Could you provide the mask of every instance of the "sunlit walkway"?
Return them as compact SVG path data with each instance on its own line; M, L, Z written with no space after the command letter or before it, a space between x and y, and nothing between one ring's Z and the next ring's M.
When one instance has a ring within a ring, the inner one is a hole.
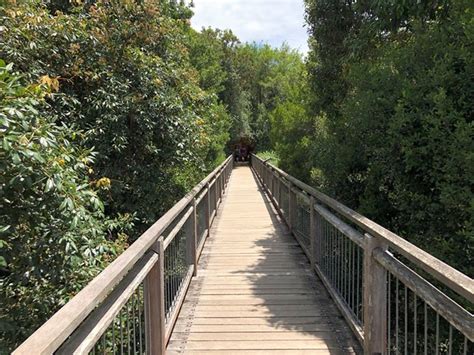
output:
M168 347L168 354L188 353L211 354L269 354L340 354L355 353L357 342L321 283L311 271L310 266L298 244L281 221L263 192L249 167L237 167L232 174L229 187L200 260L197 276L192 282Z

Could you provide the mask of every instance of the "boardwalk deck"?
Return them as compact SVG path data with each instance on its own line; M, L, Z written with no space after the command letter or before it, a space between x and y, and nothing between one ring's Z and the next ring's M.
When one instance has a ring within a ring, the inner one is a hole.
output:
M278 216L248 167L237 167L230 178L230 184L199 262L198 275L193 279L168 346L167 354L269 354L349 354L359 352L351 332L321 283L310 270L310 266L301 249Z

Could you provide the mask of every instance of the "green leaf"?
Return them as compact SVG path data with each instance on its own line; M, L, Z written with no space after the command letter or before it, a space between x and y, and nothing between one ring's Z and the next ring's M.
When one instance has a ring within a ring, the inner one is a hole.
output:
M45 187L44 191L47 192L48 192L54 188L55 186L54 180L52 178L48 178L46 184L45 183Z

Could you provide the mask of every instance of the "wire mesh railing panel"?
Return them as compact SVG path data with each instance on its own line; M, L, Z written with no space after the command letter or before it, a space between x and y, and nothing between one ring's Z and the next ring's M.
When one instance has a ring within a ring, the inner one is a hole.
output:
M320 225L319 232L320 236L319 241L319 251L320 255L319 268L335 291L351 312L361 326L363 323L363 262L364 252L362 248L346 236L331 224L318 214L317 217Z
M89 353L94 354L146 354L145 326L145 316L144 293L143 282L134 292L116 316Z
M187 239L191 233L194 233L192 226L192 218L189 218L167 247L164 253L164 281L165 307L166 321L167 323L176 305L177 300L182 290L182 286L189 269L189 265L187 259Z
M442 316L423 299L413 291L398 278L390 272L387 272L388 297L387 302L387 354L474 354L474 344L460 331Z
M292 232L296 237L340 310L367 353L412 354L474 354L474 324L472 296L472 279L447 265L388 230L273 166L253 156L252 165L266 183L267 189L288 223ZM300 198L300 194L291 192L291 198L288 197L285 181L309 195L310 199ZM308 207L308 201L314 201L314 206Z

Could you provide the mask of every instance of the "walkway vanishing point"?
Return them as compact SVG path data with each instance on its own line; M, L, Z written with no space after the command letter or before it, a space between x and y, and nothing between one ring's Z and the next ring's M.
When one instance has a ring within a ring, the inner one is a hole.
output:
M439 354L474 354L474 284L473 280L386 229L257 157L252 155L251 166L234 166L231 156L180 201L100 274L19 347L14 354L229 354Z
M301 248L280 219L248 166L238 166L233 172L223 203L202 253L198 267L197 277L192 281L168 347L170 354L191 353L207 354L226 353L266 354L271 351L278 354L301 354L336 353L340 354L353 353L352 347L357 346L349 329L321 283L314 274Z

